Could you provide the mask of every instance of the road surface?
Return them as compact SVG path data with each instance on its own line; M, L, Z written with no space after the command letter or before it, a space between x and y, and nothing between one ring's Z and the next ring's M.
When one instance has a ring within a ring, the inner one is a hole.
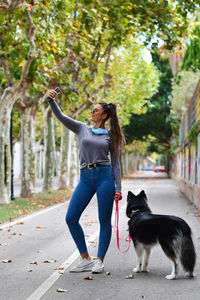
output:
M196 277L192 279L185 279L183 270L181 269L177 280L171 281L164 278L171 272L171 263L165 256L159 246L155 246L150 257L149 273L135 274L133 279L125 279L126 275L133 274L132 270L136 263L136 256L132 243L130 250L124 254L118 251L116 243L116 235L113 231L112 240L105 259L105 274L99 274L93 274L94 280L85 280L84 277L89 276L89 272L77 274L69 273L69 269L79 261L79 255L65 223L65 216L68 202L48 208L18 220L18 224L14 224L10 227L3 224L0 228L0 300L35 300L39 299L46 300L68 299L73 300L97 300L118 299L177 300L200 300L200 275L199 264L200 242L200 218L196 216L196 210L180 192L175 183L164 175L160 178L157 174L149 173L146 179L146 173L141 173L135 178L129 178L123 181L123 199L120 203L120 245L122 249L128 248L128 242L124 240L127 236L127 218L125 214L127 190L137 194L144 188L149 200L149 205L154 213L158 213L176 215L185 219L192 228L197 255L197 264L195 269ZM89 247L89 251L92 256L96 256L98 241L98 230L99 230L96 199L94 197L82 216L81 220ZM64 289L66 292L58 292L57 289ZM62 270L54 270L60 266ZM12 261L7 263L1 260ZM111 275L105 275L108 271Z

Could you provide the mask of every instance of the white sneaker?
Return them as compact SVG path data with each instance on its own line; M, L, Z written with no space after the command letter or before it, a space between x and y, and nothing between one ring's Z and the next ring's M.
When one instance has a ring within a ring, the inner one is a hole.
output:
M82 272L91 271L93 267L94 263L94 260L93 259L87 260L89 259L84 259L80 258L80 261L78 265L72 268L69 272L72 273L78 273Z
M98 259L97 258L94 262L94 264L92 268L92 273L103 273L104 271L104 265L102 261Z

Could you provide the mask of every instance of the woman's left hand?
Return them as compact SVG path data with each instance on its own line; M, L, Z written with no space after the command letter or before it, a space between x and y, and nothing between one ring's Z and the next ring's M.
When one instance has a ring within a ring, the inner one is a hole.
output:
M114 198L114 199L118 201L122 199L122 194L120 192L116 192Z

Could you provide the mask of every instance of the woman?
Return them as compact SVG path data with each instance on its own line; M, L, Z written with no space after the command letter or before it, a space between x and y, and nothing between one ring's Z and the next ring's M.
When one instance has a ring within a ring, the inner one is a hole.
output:
M69 272L78 272L91 271L94 273L102 273L104 269L103 261L109 245L112 233L111 218L114 199L118 200L122 200L121 189L121 174L119 157L120 151L124 144L124 137L119 124L115 104L99 103L91 110L91 116L90 120L94 123L93 127L81 122L74 120L63 114L54 99L57 95L56 90L50 90L47 99L55 115L60 122L70 130L71 130L78 136L79 146L80 172L80 181L74 191L70 201L66 217L66 221L67 225L80 253L81 258L79 264ZM97 258L96 260L92 260L87 250L84 234L81 225L78 223L82 213L92 198L95 193L97 194L100 229L99 244ZM105 122L110 118L110 131L105 129ZM111 162L108 156L110 152Z

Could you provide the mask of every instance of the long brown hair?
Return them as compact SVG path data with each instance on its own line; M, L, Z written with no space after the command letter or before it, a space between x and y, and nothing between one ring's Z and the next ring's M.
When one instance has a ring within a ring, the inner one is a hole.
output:
M114 150L115 152L122 151L123 147L124 147L125 141L124 135L120 126L117 114L116 104L114 103L110 103L110 104L102 102L100 103L99 103L102 107L107 116L105 119L106 122L110 117L110 128L109 132L111 139L111 146Z

